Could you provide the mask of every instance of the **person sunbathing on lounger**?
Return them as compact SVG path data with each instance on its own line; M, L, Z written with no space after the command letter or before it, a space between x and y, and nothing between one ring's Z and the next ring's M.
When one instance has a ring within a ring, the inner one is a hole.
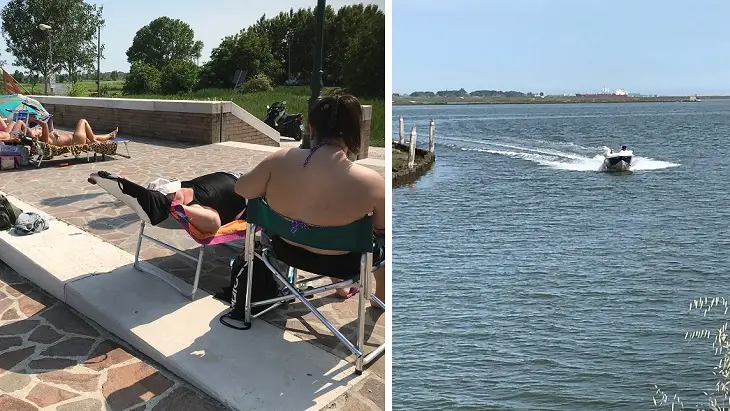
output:
M17 132L21 132L23 124L17 122L11 121L8 123L0 116L0 142L5 143L20 143L21 139L11 133Z
M361 142L361 125L362 113L359 101L353 96L346 96L322 98L311 110L308 119L312 149L287 148L274 152L249 172L242 175L236 186L236 192L248 199L264 197L272 209L290 219L312 225L325 226L343 226L358 220L369 213L373 213L373 226L377 241L380 245L385 233L385 185L383 177L373 170L350 161L347 153L358 153ZM375 294L381 301L385 301L384 266L375 273L376 283ZM324 255L342 255L346 252L316 249L284 240L289 246ZM342 298L347 298L356 292L357 288L337 290L336 295ZM382 261L384 257L384 246L378 246L374 252L373 261ZM359 265L359 255L353 255L353 264Z
M245 199L236 194L234 190L240 174L233 172L217 172L197 177L187 181L173 181L163 185L154 190L143 187L122 177L100 170L97 175L102 178L115 180L123 193L135 198L149 218L152 225L156 225L167 219L170 215L170 209L173 201L182 205L186 217L192 226L204 233L216 233L221 226L241 218L247 203ZM89 182L96 185L93 174Z
M28 122L31 124L37 124L41 127L28 127L21 121L17 121L23 129L27 128L27 136L35 138L44 143L59 146L67 146L83 144L89 144L107 141L117 137L118 128L107 134L94 134L94 133L88 121L84 119L79 120L74 131L72 132L50 129L47 122L41 121L31 116Z

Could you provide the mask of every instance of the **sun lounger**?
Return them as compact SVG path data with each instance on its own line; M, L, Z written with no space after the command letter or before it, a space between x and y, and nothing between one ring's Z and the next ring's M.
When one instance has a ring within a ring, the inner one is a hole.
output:
M123 193L116 180L99 177L99 173L92 173L89 178L89 182L97 185L118 199L133 210L141 220L135 255L134 267L139 270L156 276L169 284L174 288L192 300L198 288L204 255L206 247L221 244L231 245L232 242L245 239L247 224L246 220L236 220L223 226L215 233L205 233L201 232L187 222L182 206L173 202L170 217L155 226L166 229L185 230L196 243L201 244L196 257L185 251L177 248L145 233L146 225L151 223L147 214L141 207L135 198ZM139 258L143 238L148 240L196 263L194 282L191 290L185 290L170 280L172 275L158 268L153 268L140 263Z
M128 144L131 141L117 136L111 140L110 141L124 144L124 146L127 152L127 155L126 155L119 153L115 153L118 155L131 159L131 155L129 151Z
M100 142L89 144L82 144L66 146L58 146L42 142L33 137L31 147L31 156L36 156L35 163L39 167L44 160L49 160L62 155L69 154L79 157L82 153L86 153L88 162L89 161L92 153L95 161L98 153L102 156L102 160L106 160L106 155L112 155L117 154L118 143L111 141Z

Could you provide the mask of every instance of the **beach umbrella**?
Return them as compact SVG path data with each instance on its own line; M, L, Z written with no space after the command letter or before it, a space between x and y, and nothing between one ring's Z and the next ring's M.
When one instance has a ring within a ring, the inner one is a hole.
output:
M10 94L8 95L0 95L0 116L10 119L13 111L21 110L25 110L37 118L44 121L50 117L50 113L43 107L41 103L36 100L21 94Z

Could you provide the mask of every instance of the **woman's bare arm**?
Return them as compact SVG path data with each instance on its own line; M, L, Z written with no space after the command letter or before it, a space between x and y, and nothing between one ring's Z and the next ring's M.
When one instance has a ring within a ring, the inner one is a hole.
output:
M271 154L258 164L250 171L242 175L238 180L235 187L235 192L239 195L247 199L252 199L264 196L271 176L271 171L280 157L289 150L285 149Z
M220 217L217 211L212 209L196 205L187 206L183 205L183 208L186 216L190 219L190 223L200 231L209 234L217 232L221 225Z
M377 177L373 178L374 189L373 190L374 196L373 225L373 229L376 234L381 236L385 235L386 225L385 183L382 177L377 173Z

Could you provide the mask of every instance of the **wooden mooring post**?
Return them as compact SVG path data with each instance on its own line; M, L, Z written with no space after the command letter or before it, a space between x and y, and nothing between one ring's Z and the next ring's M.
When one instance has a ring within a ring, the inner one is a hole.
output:
M404 120L402 114L399 118L399 142L400 144L404 144Z
M429 123L429 151L434 154L435 146L435 139L434 135L435 129L435 123L433 119L431 119Z
M416 141L417 135L416 128L412 126L412 129L410 133L409 150L408 161L408 168L411 169L414 167L415 163L415 157Z

